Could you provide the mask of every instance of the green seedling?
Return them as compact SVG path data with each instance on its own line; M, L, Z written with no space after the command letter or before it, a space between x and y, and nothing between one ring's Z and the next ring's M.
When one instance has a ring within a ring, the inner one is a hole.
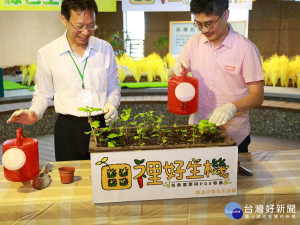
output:
M123 131L123 132L125 135L127 143L128 143L129 130L129 120L131 113L131 108L127 108L129 109L124 109L121 111L125 112L121 114L119 118L118 122L124 122Z
M118 143L114 140L112 139L119 137L119 134L114 133L110 133L107 137L110 141L108 143L108 147L114 147L118 146Z
M162 130L162 123L163 119L161 119L165 116L161 115L159 116L155 116L156 118L156 125L154 129L153 128L153 132L154 132L156 133L152 135L153 137L157 136L160 143L161 141L162 143L162 135L163 137Z
M192 134L192 139L189 139L188 141L193 143L194 144L195 143L195 139L198 137L200 137L196 134L197 130L197 127L194 125L189 125L191 126Z
M144 146L145 144L146 143L142 141L145 139L149 139L146 135L146 129L148 129L144 127L144 123L139 123L141 124L138 124L137 134L139 135L133 137L135 138L133 139L138 140L138 145L140 146Z
M198 129L198 130L203 136L204 132L208 132L208 131L212 133L215 133L216 131L216 126L215 124L210 122L207 120L202 120L199 122Z
M174 129L176 135L179 135L180 131L180 128L175 124L173 125Z
M98 121L93 121L92 123L91 116L92 112L98 111L102 111L102 109L100 108L95 108L87 106L86 107L82 107L78 108L79 111L86 112L88 116L88 122L90 123L91 131L93 135L94 139L97 145L97 135L95 131L96 129L100 127L100 122ZM85 132L85 134L90 134L90 132Z
M180 129L180 130L182 137L182 138L187 136L187 134L188 130L186 129Z

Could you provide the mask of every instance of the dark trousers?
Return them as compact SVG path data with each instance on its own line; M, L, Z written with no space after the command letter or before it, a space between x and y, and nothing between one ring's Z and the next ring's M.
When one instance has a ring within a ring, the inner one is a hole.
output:
M56 161L84 160L90 160L90 155L88 151L89 148L90 134L84 134L92 130L88 121L88 117L74 117L76 116L58 114L57 120L56 120L54 133L55 153ZM99 120L101 127L105 126L104 114L92 118L95 120Z
M248 152L248 147L251 142L251 139L249 134L242 142L239 146L238 144L238 152L240 153L244 152Z

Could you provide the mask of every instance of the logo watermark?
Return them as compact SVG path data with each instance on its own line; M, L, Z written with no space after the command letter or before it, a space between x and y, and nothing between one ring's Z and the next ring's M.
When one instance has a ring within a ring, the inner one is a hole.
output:
M225 208L225 214L228 218L233 219L241 219L243 216L243 212L240 205L238 203L234 202L231 202L227 204Z
M295 219L296 209L296 205L294 204L265 204L267 205L257 204L253 205L247 204L242 208L238 203L234 202L229 202L226 206L224 211L226 216L231 219L241 219L242 217L245 219Z

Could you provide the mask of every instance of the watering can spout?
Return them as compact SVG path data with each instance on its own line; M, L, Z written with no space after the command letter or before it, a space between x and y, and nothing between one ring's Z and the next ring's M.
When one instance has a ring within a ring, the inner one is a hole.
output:
M19 149L22 145L23 143L23 136L24 138L23 133L23 132L22 128L18 128L16 134L16 144Z

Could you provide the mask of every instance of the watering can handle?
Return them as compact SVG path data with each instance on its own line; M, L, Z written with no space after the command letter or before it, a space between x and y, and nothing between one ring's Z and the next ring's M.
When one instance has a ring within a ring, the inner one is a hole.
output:
M182 72L182 82L186 82L186 68L182 65L181 64Z
M19 149L22 145L23 143L23 136L24 138L22 128L18 128L16 134L16 144Z

